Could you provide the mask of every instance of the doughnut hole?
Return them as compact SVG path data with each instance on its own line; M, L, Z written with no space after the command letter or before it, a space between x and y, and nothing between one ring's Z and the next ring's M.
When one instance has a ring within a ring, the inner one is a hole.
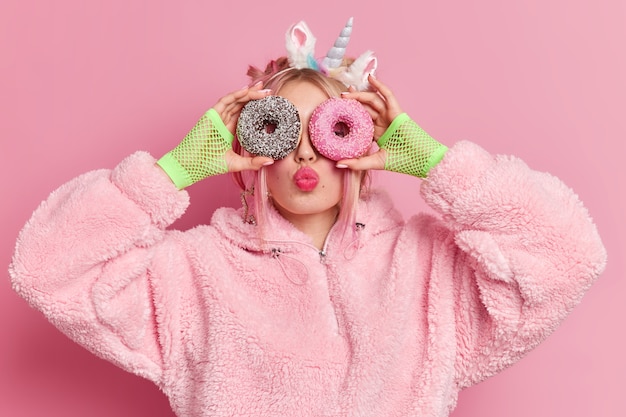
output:
M349 134L350 130L349 126L343 121L337 121L333 126L333 131L335 135L341 138L344 138Z
M264 120L263 122L264 130L266 134L270 134L274 133L277 127L278 123L277 121L269 120Z

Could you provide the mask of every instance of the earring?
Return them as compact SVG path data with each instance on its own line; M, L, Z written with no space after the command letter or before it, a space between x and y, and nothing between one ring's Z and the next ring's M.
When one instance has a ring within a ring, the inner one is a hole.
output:
M242 204L243 210L243 220L244 222L252 225L256 225L256 220L254 215L249 214L249 206L247 200L247 196L254 196L254 186L252 186L245 190L240 193L240 199Z

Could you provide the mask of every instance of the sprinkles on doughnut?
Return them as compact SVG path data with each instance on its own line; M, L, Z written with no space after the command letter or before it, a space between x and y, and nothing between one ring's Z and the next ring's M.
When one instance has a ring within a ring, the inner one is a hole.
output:
M237 125L237 136L243 148L251 154L269 157L276 160L282 159L295 149L298 143L301 125L299 115L295 106L285 98L278 96L268 96L262 99L250 101L245 105L240 114Z
M313 112L309 124L309 133L312 144L324 156L335 161L362 156L371 147L374 131L374 127L372 119L361 103L353 99L345 99L333 97L320 104Z

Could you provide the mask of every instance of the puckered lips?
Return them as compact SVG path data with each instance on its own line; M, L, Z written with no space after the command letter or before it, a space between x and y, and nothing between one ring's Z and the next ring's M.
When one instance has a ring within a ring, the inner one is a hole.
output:
M301 167L295 174L293 178L295 184L300 190L308 192L313 190L319 182L319 176L315 170L309 167Z

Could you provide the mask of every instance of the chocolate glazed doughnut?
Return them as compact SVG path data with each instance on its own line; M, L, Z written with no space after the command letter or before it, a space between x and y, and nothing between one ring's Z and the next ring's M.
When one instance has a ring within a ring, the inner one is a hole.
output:
M241 111L237 124L237 134L239 141L244 149L254 155L266 156L276 160L284 158L297 147L301 125L299 115L295 106L285 98L278 96L268 96L264 98L248 102Z
M309 132L312 143L321 154L330 159L336 161L343 159L354 158L363 155L370 147L373 139L374 127L372 119L361 103L353 99L345 99L333 97L325 101L314 110L309 123Z

